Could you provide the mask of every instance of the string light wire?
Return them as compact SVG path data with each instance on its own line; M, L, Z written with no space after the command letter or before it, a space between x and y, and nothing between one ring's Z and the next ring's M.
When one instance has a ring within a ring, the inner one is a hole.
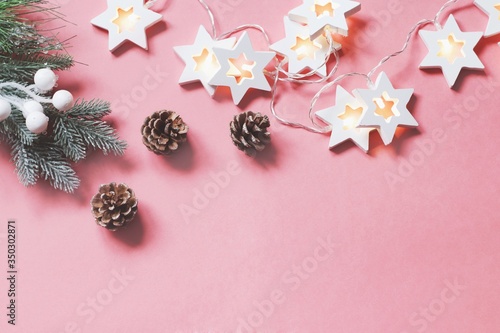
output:
M290 73L282 67L286 64L286 60L280 61L277 57L275 58L276 64L273 71L265 71L265 74L273 80L271 95L270 109L274 117L282 124L290 127L303 129L310 132L323 134L331 132L331 126L323 126L317 123L314 113L314 109L316 104L320 98L325 92L345 79L352 77L361 77L365 79L369 87L373 87L373 83L372 76L387 62L393 58L398 56L405 52L410 44L413 34L427 24L433 24L439 31L442 27L438 20L446 9L461 0L448 0L438 11L433 19L424 19L417 22L410 30L401 49L382 58L367 74L358 72L351 72L343 74L331 80L338 70L340 63L340 57L339 52L335 49L332 34L328 28L325 29L325 35L327 39L329 47L325 61L317 68L305 73ZM276 107L276 103L278 92L278 86L280 82L286 82L302 84L319 84L327 82L315 95L310 102L308 113L312 126L286 120L278 114ZM266 31L262 26L255 24L248 24L240 26L228 32L218 35L216 25L215 16L205 0L198 0L205 10L207 11L212 29L212 35L215 40L221 40L239 32L251 29L256 30L262 33L269 48L271 44L269 36ZM317 71L328 63L332 55L335 59L335 64L325 77ZM159 0L149 0L149 2L155 2ZM316 75L320 79L313 79Z
M161 7L155 9L155 11L159 12L163 10L165 8L168 1L169 0L148 0L144 5L146 8L151 9L159 2L162 4Z

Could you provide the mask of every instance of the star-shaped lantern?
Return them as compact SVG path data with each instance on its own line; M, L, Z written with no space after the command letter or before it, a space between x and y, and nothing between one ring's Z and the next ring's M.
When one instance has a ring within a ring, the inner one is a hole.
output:
M277 54L273 52L263 52L254 50L247 32L244 32L237 43L232 49L228 49L217 47L213 47L213 51L217 58L221 66L214 76L209 82L210 85L221 86L226 86L230 88L234 102L237 106L250 88L268 91L272 90L264 74L264 69Z
M366 153L369 151L369 133L376 128L359 128L358 126L365 108L364 104L358 99L353 96L343 88L341 86L337 86L336 95L336 102L335 106L316 112L316 116L332 126L332 130L329 147L332 148L348 140L352 140L356 145Z
M288 17L284 17L284 23L286 36L285 38L270 46L270 49L285 57L288 64L288 72L294 74L300 73L306 69L313 70L322 75L327 75L327 68L325 60L330 51L330 46L324 33L315 39L311 39L310 35L309 26L292 21ZM333 47L337 50L341 50L341 44L334 42Z
M216 87L208 83L214 76L221 67L219 62L213 51L213 47L229 49L234 46L236 39L234 38L230 38L218 41L213 39L204 27L200 25L194 44L174 47L175 52L182 58L186 65L179 81L180 84L186 84L198 81L200 81L211 96L215 93Z
M484 66L474 51L475 47L483 35L483 32L462 32L459 27L453 15L450 15L445 25L441 30L435 31L420 30L419 33L424 42L429 50L429 52L420 65L420 68L441 68L450 88L453 87L460 73L463 68L476 69L484 69Z
M489 16L489 20L484 36L489 37L500 33L500 1L496 0L475 0L475 5L481 9L485 13Z
M417 127L418 123L407 109L407 105L413 94L414 89L395 89L385 73L381 72L376 81L375 86L371 89L356 89L353 94L366 105L366 107L359 123L360 127L376 127L385 145L390 144L393 140L397 127L401 126L408 127Z
M146 29L162 20L162 15L146 8L142 0L107 0L108 9L90 22L94 25L109 31L109 50L113 51L128 40L140 46L145 49L148 49L146 34Z
M329 29L332 32L347 36L348 32L348 27L346 18L354 14L360 10L361 6L358 2L347 0L303 0L303 4L289 12L289 16L291 20L308 25L310 30L310 36L314 39L318 37L324 33L325 28Z

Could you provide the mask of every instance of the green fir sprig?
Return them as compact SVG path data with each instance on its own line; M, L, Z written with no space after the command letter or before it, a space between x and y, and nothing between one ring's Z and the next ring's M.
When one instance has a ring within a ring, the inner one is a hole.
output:
M106 154L122 155L126 148L126 143L118 138L115 130L102 119L111 113L110 103L98 100L78 100L73 107L63 113L49 104L44 104L44 112L50 119L48 132L38 135L28 131L22 112L16 105L12 105L12 114L0 124L0 142L10 145L19 181L26 186L34 186L40 178L46 180L55 188L71 193L78 188L80 181L70 163L83 160L90 149L99 150ZM0 5L0 83L15 82L25 86L32 85L35 73L42 68L50 68L54 70L65 70L75 65L72 57L65 52L66 45L58 39L56 35L45 36L40 33L38 27L51 19L61 18L45 0L1 0ZM0 98L4 96L20 101L30 99L24 90L6 87L0 90ZM33 18L37 13L51 16L41 19Z

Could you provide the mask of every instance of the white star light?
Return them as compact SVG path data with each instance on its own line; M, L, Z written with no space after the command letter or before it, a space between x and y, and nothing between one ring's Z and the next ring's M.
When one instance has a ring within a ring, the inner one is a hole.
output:
M286 37L270 46L271 50L275 51L285 57L288 63L288 73L298 74L307 69L311 70L315 70L322 75L327 75L327 67L324 63L327 56L330 50L330 46L327 39L324 34L321 35L315 39L311 39L310 34L309 27L296 22L292 21L286 16L284 22ZM337 50L341 50L341 44L334 42L333 47Z
M346 18L362 9L360 3L348 0L303 0L303 4L289 12L290 19L297 22L309 25L310 30L310 34L313 39L318 37L323 33L325 28L331 29L332 32L347 36L348 32L348 28Z
M484 36L489 37L500 33L500 0L475 0L475 5L479 8L485 13L489 16L489 20Z
M219 62L213 52L213 47L218 47L228 49L232 48L234 46L236 39L234 38L230 38L218 41L213 39L204 27L200 25L194 44L174 47L174 49L178 56L183 60L186 65L184 70L179 80L180 85L192 83L197 81L201 82L211 97L215 94L216 87L207 83L213 78L215 74L221 67Z
M424 42L429 50L429 52L420 65L420 68L441 68L450 88L453 87L460 73L463 68L476 69L485 69L483 65L474 51L475 47L483 35L483 32L462 32L459 27L453 15L450 15L445 25L441 30L435 31L420 30L419 33Z
M113 51L128 40L138 45L147 50L148 48L146 34L146 29L162 20L162 15L146 8L142 0L107 0L108 7L107 10L92 20L92 24L103 29L108 30L109 34L109 50Z
M341 86L337 86L336 97L336 102L335 106L316 112L316 115L324 121L332 126L332 131L329 145L330 149L348 140L352 140L356 145L366 153L369 151L369 133L376 128L358 128L359 122L366 107L365 107L363 102L353 96L343 88Z
M366 106L359 124L360 127L373 127L377 128L382 139L385 145L390 144L393 140L396 130L398 126L413 127L417 127L418 123L407 109L407 105L413 93L414 89L394 89L393 85L385 73L381 72L376 81L374 89L358 89L354 90L354 95L365 103Z
M217 86L225 86L230 87L234 103L238 105L246 93L251 88L267 91L271 91L271 87L263 72L268 63L277 55L273 52L262 52L254 50L247 32L244 32L233 49L226 49L214 46L213 50L221 66L219 70L209 82L209 84Z

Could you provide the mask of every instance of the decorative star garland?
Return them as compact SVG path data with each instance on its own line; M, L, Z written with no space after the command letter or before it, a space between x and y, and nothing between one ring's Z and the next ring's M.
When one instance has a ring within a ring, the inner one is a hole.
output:
M462 32L459 27L453 15L450 15L444 27L437 31L420 30L419 33L424 42L429 50L429 52L420 65L420 68L442 68L443 73L450 88L454 86L459 75L463 68L483 70L484 66L474 51L475 47L483 35L483 32Z
M316 116L332 126L331 137L329 147L333 148L342 143L348 140L352 141L361 149L367 153L369 149L369 134L376 128L360 128L359 125L361 119L366 108L362 101L352 95L339 85L336 91L336 102L334 106L316 112Z
M384 58L367 74L352 72L333 79L339 65L339 51L342 46L333 39L334 34L349 35L347 18L362 9L360 3L348 0L303 0L302 4L291 10L284 19L285 37L268 47L273 52L255 51L245 31L236 44L228 36L247 29L258 29L269 39L262 26L246 25L218 37L212 12L204 0L198 0L207 11L212 21L213 34L209 35L205 29L200 27L195 43L190 46L175 47L175 51L187 65L178 83L182 84L200 81L212 96L217 86L226 86L230 88L234 103L239 104L250 88L272 91L271 111L277 120L286 125L318 133L331 133L329 147L333 148L343 142L350 140L367 153L369 149L369 135L376 129L385 145L392 143L397 127L417 127L418 123L407 108L414 89L396 89L387 75L381 71L374 83L371 78L378 69L390 59L404 52L409 45L413 32L418 31L429 51L419 68L441 68L450 88L454 85L463 68L474 69L485 69L473 49L483 36L483 32L465 32L460 29L453 15L449 16L443 28L438 22L439 17L445 9L460 0L448 0L438 12L433 20L420 20L410 31L402 49ZM280 117L276 112L275 105L278 82L326 83L312 100L309 114L314 126L290 122ZM495 0L475 0L475 4L490 16L486 36L500 33L500 4ZM352 95L339 85L340 81L351 76L361 76L368 80L370 89L355 89ZM335 105L317 112L312 111L322 93L337 84ZM277 53L278 61L274 72L264 70ZM332 53L337 62L335 66L329 73L327 66ZM435 24L437 31L419 30L429 23ZM325 128L315 123L314 115L329 125ZM274 87L269 85L266 76L274 80Z
M407 106L413 94L414 89L395 89L385 72L381 72L378 77L373 88L369 89L356 89L354 93L366 106L359 122L359 127L377 128L385 145L389 145L393 140L397 127L401 126L410 127L417 127L418 123L413 117L407 108Z
M146 33L146 29L162 20L162 15L148 9L145 5L143 0L107 0L108 8L103 13L91 20L92 24L109 32L109 50L114 51L126 41L128 40L147 50L148 48Z
M310 30L310 35L312 38L316 38L324 32L325 28L332 32L340 34L344 36L348 36L348 27L346 18L358 12L361 8L360 3L354 1L344 0L303 0L303 4L289 12L289 17L294 21L308 25Z
M378 131L385 145L390 144L393 140L397 127L401 126L408 127L417 127L418 123L407 109L407 105L413 93L413 89L395 89L385 72L381 72L374 85L369 89L357 89L353 91L354 96L350 94L340 86L337 86L335 106L317 112L316 115L321 119L332 126L332 131L330 143L330 149L349 139L365 152L369 150L369 134L374 128Z
M216 73L220 70L221 66L213 50L214 47L225 49L229 49L233 47L235 43L235 38L230 38L218 41L213 39L204 27L200 25L195 41L192 45L178 46L174 48L174 49L177 54L185 63L185 68L179 80L180 85L187 84L199 81L203 84L210 96L214 96L217 87L208 83L214 78Z
M500 33L500 2L497 0L475 0L475 5L479 8L485 13L489 16L488 22L484 36L488 37L496 35Z
M288 17L284 17L284 22L286 37L270 46L270 49L285 57L285 62L288 63L288 73L297 74L303 72L304 70L315 71L323 76L327 76L327 66L325 60L330 53L330 46L324 32L316 38L311 38L310 30L309 26L293 21ZM334 42L333 48L338 51L342 48L340 43Z
M334 41L331 35L336 33L347 35L347 25L346 18L360 10L360 4L354 1L340 0L325 0L315 6L313 0L313 6L317 12L309 19L309 9L306 13L301 11L302 6L291 11L290 15L284 18L286 38L270 46L270 51L255 51L247 34L245 32L234 47L234 39L216 37L214 21L212 24L214 32L211 37L204 27L200 27L194 44L174 47L174 50L184 62L186 66L179 80L180 85L200 81L210 95L214 96L217 86L226 86L230 88L234 102L237 106L250 88L266 91L272 90L265 76L265 68L278 53L283 59L282 64L289 64L287 73L293 76L308 70L301 78L317 75L323 78L327 77L327 62L332 52L338 52L341 48L341 44ZM203 0L198 0L213 18L211 11ZM308 6L311 1L305 0L303 6ZM228 36L238 31L234 31L222 36Z
M264 69L275 56L275 52L269 52L255 51L248 36L247 32L244 32L235 46L231 49L214 47L213 51L220 64L220 68L209 82L209 84L217 86L226 86L231 89L233 100L237 106L250 88L268 91L272 90L264 74Z

